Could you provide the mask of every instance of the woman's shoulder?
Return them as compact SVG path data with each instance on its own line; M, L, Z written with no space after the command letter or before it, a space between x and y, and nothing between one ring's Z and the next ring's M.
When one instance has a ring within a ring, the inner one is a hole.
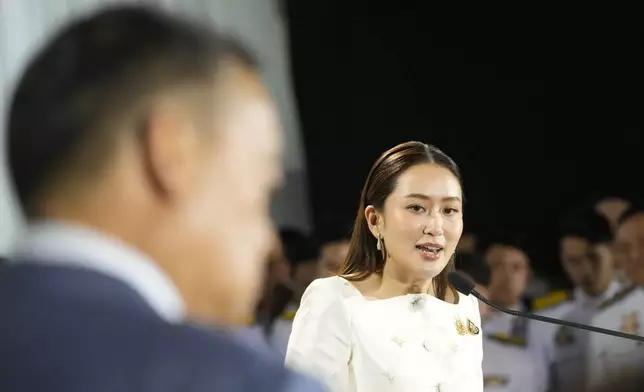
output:
M332 276L334 277L321 278L314 280L307 288L303 296L302 300L309 299L322 299L326 302L332 302L359 295L359 292L345 279L339 276Z
M359 295L356 289L346 280L338 276L323 278L314 280L305 291L302 297L298 313L307 315L307 317L319 317L325 314L345 314L345 300Z

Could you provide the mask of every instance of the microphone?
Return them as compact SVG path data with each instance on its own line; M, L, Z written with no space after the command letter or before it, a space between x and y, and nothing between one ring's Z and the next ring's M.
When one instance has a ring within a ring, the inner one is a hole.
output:
M536 314L509 309L496 305L490 301L481 294L475 290L475 284L466 276L458 272L450 272L448 275L448 281L456 290L465 295L471 294L481 301L495 309L504 313L514 316L522 317L542 322L564 326L593 332L622 338L640 342L644 342L644 337L638 335L630 334L583 324L547 317Z

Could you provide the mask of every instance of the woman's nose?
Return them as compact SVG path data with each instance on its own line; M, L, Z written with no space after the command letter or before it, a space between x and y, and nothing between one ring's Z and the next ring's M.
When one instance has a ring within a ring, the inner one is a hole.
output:
M428 215L428 220L425 227L423 231L424 234L434 236L441 236L443 233L443 222L441 214L432 214L434 213Z

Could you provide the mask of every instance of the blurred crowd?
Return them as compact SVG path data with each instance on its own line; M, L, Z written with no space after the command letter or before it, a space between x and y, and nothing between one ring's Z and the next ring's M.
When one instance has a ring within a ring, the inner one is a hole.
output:
M494 303L504 307L635 334L640 334L640 319L644 306L644 297L638 288L644 281L644 208L633 201L611 196L596 199L583 205L560 219L557 236L558 256L562 270L572 287L561 287L559 277L538 275L533 271L535 263L523 241L510 233L500 234L481 245L480 233L470 229L463 234L455 257L457 268L475 281L477 290ZM640 383L626 383L644 367L644 352L639 343L511 316L480 303L484 336L484 353L483 368L486 391L509 391L542 392L603 390L605 381L615 388L615 382L622 382L621 391ZM348 224L337 224L310 234L290 228L283 228L275 239L273 252L268 265L263 295L251 324L254 331L263 337L273 351L285 355L292 323L300 299L308 284L317 278L335 275L341 268L349 248L351 228Z
M343 264L349 248L350 226L342 223L327 230L311 235L294 228L282 228L274 239L273 248L268 264L262 297L258 305L252 322L254 330L262 335L270 347L281 355L285 355L291 330L291 326L301 298L308 285L316 278L332 276L337 274Z

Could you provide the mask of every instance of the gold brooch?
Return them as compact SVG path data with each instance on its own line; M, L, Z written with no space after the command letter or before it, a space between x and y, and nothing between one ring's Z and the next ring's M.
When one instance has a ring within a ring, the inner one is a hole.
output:
M460 319L457 319L455 324L457 332L460 335L464 335L468 332L467 331L463 323Z
M468 332L472 335L478 335L480 332L480 328L478 327L468 318L467 321L467 326Z
M398 337L393 337L389 340L394 343L400 347L402 347L404 343L404 340Z

